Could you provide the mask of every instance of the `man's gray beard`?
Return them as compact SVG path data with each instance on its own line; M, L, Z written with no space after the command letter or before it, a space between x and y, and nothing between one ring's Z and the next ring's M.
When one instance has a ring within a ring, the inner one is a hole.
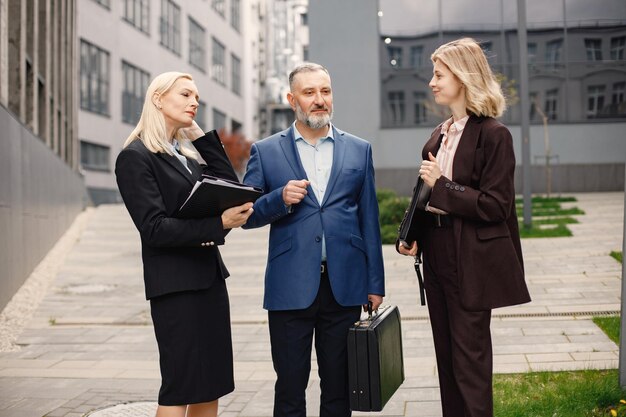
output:
M331 111L323 115L307 115L301 108L297 102L296 105L296 117L298 121L305 124L312 129L320 129L328 125L332 119L333 114L331 109Z

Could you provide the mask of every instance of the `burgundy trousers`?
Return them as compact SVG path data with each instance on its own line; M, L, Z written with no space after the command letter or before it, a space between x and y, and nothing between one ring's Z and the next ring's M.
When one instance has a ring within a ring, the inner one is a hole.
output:
M491 311L469 312L461 306L459 281L457 271L457 257L453 229L448 222L440 227L435 226L431 227L423 245L425 289L436 353L443 417L493 417L492 371L493 367L491 335L490 331ZM462 252L459 261L463 262Z

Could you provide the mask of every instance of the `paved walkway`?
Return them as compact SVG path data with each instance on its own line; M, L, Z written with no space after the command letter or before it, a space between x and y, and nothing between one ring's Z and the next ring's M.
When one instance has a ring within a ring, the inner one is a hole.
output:
M0 417L81 416L93 410L129 401L155 401L159 383L158 358L147 303L144 298L138 236L123 206L101 206L85 213L85 226L36 311L17 341L19 351L0 353ZM576 194L579 201L575 204L586 212L572 228L574 238L523 239L527 278L534 302L527 305L495 310L492 328L496 373L507 373L546 370L600 369L617 367L618 349L590 320L590 315L618 311L620 307L621 266L607 254L612 250L621 250L624 206L624 193ZM220 416L271 416L274 376L270 356L266 314L261 307L264 264L266 256L268 228L254 231L237 230L230 234L222 253L232 275L227 281L231 298L235 363L236 392L221 400ZM434 353L426 309L418 305L418 292L411 260L397 255L392 246L384 246L387 281L386 303L399 305L403 318L403 336L406 381L382 413L358 413L354 415L427 417L440 415ZM309 415L318 416L319 394L317 373L314 361L308 393Z

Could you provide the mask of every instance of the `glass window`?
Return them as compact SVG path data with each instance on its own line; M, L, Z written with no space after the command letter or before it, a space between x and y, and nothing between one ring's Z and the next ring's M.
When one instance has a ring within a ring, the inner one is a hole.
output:
M213 129L219 131L226 128L226 114L222 112L215 108L213 108Z
M389 61L391 66L397 68L401 68L402 66L402 48L400 47L396 47L388 46L387 48L389 57Z
M584 39L587 59L589 61L602 61L602 43L601 39Z
M625 101L626 82L621 82L613 84L612 103L612 104L617 105L624 103Z
M405 119L404 115L405 105L405 96L404 91L393 91L388 93L388 99L391 119L390 120L391 124L395 125L399 125L403 124Z
M189 63L204 73L206 69L205 56L205 29L191 18L189 18Z
M305 12L300 14L300 21L301 25L306 26L308 26L308 14Z
M549 120L557 120L558 100L558 89L554 89L546 91L544 112L546 116Z
M225 65L225 49L224 45L220 43L216 38L212 38L212 78L219 83L226 86Z
M537 54L537 43L532 42L534 43L528 43L527 46L528 62L530 63L534 63L536 62Z
M590 118L597 117L600 113L604 106L605 85L598 85L596 86L589 86L587 93L587 117Z
M180 35L181 19L180 7L170 0L161 0L160 32L161 40L160 42L162 46L180 56L181 46L181 37Z
M141 31L149 34L149 16L150 0L124 0L123 11L123 19Z
M241 62L239 58L233 54L231 54L231 88L234 93L241 96Z
M108 146L93 143L82 140L80 142L80 151L81 167L86 170L105 171L111 171L110 162L110 147Z
M196 115L195 120L201 129L205 130L204 129L206 125L206 102L205 102L201 100L198 102L198 106Z
M230 17L231 25L236 31L240 31L240 15L241 1L239 0L231 0L231 12Z
M109 74L110 64L110 57L108 52L82 39L80 42L80 104L82 109L105 115L109 115L109 88L110 78Z
M422 67L423 63L422 61L423 59L423 46L412 46L410 49L410 60L411 68L418 68Z
M225 15L225 0L211 0L211 6L220 16L224 17Z
M529 120L532 121L535 119L537 113L536 110L538 95L536 92L530 92L529 95Z
M124 61L122 62L123 80L122 105L122 121L131 124L137 124L140 117L146 92L149 82L150 77L149 73Z
M610 55L612 60L624 60L624 54L626 42L626 36L611 38L611 46Z
M418 124L425 123L427 114L426 102L427 98L426 93L422 92L414 92L414 123Z
M561 62L563 39L558 39L548 42L546 45L546 61L550 66L555 66Z

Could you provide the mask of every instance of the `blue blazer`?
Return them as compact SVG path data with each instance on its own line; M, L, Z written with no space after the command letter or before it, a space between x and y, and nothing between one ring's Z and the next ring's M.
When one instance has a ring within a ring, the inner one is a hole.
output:
M283 310L304 309L311 305L317 294L320 282L321 238L324 231L330 283L335 298L343 307L367 304L367 294L384 295L384 272L371 146L368 142L334 128L334 148L332 169L324 200L319 202L310 186L306 197L289 212L282 198L282 191L288 181L307 178L296 147L293 127L253 144L244 182L264 189L265 194L254 203L254 212L243 228L254 228L271 224L268 259L265 278L264 308L268 310Z

